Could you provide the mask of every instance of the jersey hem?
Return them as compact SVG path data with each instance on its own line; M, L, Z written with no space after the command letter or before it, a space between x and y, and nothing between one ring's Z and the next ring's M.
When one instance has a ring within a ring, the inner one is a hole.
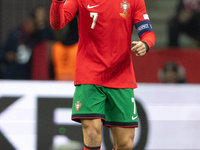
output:
M91 85L96 85L105 87L110 88L123 89L128 89L126 88L135 89L137 88L137 84L133 86L112 86L111 84L111 86L103 84L93 83L81 83L83 82L79 83L74 82L75 87L77 85L82 85L83 84L88 85L86 84Z

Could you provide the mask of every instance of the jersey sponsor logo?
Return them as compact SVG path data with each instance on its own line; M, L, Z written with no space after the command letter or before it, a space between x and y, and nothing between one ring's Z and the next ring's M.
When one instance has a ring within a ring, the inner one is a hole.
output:
M124 2L119 4L121 4L121 8L123 9L123 13L120 13L120 16L124 18L126 18L130 16L130 13L129 15L127 11L130 7L130 3L127 3L127 0L121 0Z
M90 6L88 3L87 8L89 9L94 8L100 6L98 5Z
M76 111L79 112L80 107L81 109L82 103L81 105L80 101L76 101L78 102L75 104Z

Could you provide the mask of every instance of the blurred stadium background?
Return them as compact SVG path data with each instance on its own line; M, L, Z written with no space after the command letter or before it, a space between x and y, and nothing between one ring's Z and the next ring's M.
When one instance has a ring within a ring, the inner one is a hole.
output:
M145 0L148 13L150 17L153 29L157 36L155 47L146 56L138 58L133 53L133 61L138 87L135 91L139 114L140 122L140 126L137 130L134 150L200 150L200 98L200 48L189 37L184 34L180 36L181 47L177 48L171 48L167 46L168 42L168 33L167 26L169 19L174 15L178 0ZM73 81L53 81L44 73L44 69L49 73L48 65L39 62L46 60L42 58L37 62L45 68L31 80L0 80L0 150L81 150L83 146L82 140L81 127L77 124L70 121L71 105L74 90ZM10 31L18 27L27 17L29 13L39 6L50 9L51 0L9 0L0 0L0 45L3 45ZM166 84L161 81L164 63L172 61L177 62L180 68L179 74L185 77L187 83L181 84ZM111 150L112 146L111 142L110 133L107 128L104 128L103 135L102 150ZM46 43L35 47L38 51L49 48ZM138 39L137 34L133 33L133 39Z
M0 19L1 21L0 26L1 30L0 39L0 43L2 43L7 37L10 30L14 29L22 23L30 12L30 10L34 10L37 6L41 6L47 8L45 9L49 10L51 2L51 0L45 0L41 1L37 0L29 0L31 1L23 0L16 1L14 0L8 1L4 0L0 0ZM156 39L156 43L155 47L162 47L167 46L167 23L169 20L169 18L173 16L178 0L146 0L146 5L148 13L150 17L154 32L155 32L158 38ZM184 46L191 47L195 47L191 43L190 39L188 40L187 36L182 35L184 36L181 36L181 42ZM134 33L134 38L138 38L136 33L135 35Z

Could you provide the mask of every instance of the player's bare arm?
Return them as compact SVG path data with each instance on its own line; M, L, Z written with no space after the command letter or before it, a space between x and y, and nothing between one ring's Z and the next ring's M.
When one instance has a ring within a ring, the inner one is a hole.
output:
M146 54L146 47L144 43L140 41L133 41L132 44L133 45L131 49L133 51L136 53L136 56L142 56Z

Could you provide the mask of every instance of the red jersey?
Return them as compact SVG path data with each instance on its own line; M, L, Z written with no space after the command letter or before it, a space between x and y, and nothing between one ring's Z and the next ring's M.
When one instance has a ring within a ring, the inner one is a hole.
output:
M137 88L132 62L131 51L131 38L132 34L133 26L134 25L142 21L149 20L146 10L144 0L67 0L63 5L63 1L59 1L53 0L51 7L50 14L50 18L51 26L55 29L60 29L64 27L75 15L78 11L79 44L76 60L75 80L74 83L75 85L82 84L90 84L99 85L112 88ZM146 27L141 25L140 25L138 29L141 30ZM152 46L148 44L148 41L145 41L150 48Z

